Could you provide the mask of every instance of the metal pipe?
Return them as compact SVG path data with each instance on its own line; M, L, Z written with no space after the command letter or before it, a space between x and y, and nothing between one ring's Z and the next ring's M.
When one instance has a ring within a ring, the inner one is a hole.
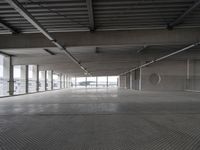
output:
M17 30L10 26L6 23L1 20L0 21L0 26L1 26L6 29L10 31L12 34L17 34L19 32Z
M86 0L88 11L89 20L90 26L90 31L94 31L95 29L94 18L93 11L93 7L92 0Z
M162 60L177 54L190 49L199 45L200 45L200 42L199 42L192 44L181 49L176 51L164 56L158 58L150 61L150 62L142 64L142 65L135 67L123 73L119 74L120 75L124 75L135 70L145 67L154 63Z

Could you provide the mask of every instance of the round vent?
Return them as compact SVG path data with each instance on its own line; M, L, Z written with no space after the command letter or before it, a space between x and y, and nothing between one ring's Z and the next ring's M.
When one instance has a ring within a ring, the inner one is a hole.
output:
M160 83L161 79L160 75L156 73L154 73L150 75L149 79L150 83L154 85L158 85Z

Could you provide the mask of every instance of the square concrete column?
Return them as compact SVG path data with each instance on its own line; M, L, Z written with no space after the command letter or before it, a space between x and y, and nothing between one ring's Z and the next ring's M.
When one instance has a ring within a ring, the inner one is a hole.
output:
M60 78L60 89L62 89L62 73L59 74Z
M142 68L140 68L139 71L139 89L137 89L141 91L142 89Z
M98 78L96 76L96 89L98 86Z
M44 74L44 80L45 84L44 82L45 86L45 91L47 91L47 83L48 85L47 80L47 71L45 69Z
M70 77L67 73L66 78L66 88L70 88Z
M129 89L130 89L130 73L127 73L126 76L126 88Z
M9 70L4 70L4 74L5 78L6 76L9 77L8 81L9 79L8 90L9 88L8 92L10 96L14 95L14 73L13 75L14 71L14 67L12 63L12 57L7 58L9 57L5 58L4 63L4 68ZM7 95L6 93L5 95Z
M25 93L28 94L29 92L29 68L27 64L25 67L25 85L26 83L25 89Z
M53 80L53 70L51 70L51 90L53 90L53 83L54 85Z
M65 88L69 88L69 86L68 81L69 83L68 78L69 80L67 73L65 76Z
M37 65L36 68L36 92L39 92L39 65Z
M133 89L133 72L130 72L130 89Z
M187 67L186 72L186 88L185 86L186 90L189 90L190 88L190 59L187 59L187 63L186 61L187 64L186 69Z
M47 70L46 73L46 78L47 90L52 90L52 76L53 78L52 74L52 70Z
M75 77L75 88L77 85L77 77Z
M63 84L62 82L63 86L62 88L65 88L65 75L64 73L62 77L63 79Z
M21 65L20 68L20 73L21 75L19 81L20 79L21 84L19 88L21 88L19 90L20 94L24 94L26 89L26 66L25 65Z
M107 77L107 80L106 83L108 89L108 75Z

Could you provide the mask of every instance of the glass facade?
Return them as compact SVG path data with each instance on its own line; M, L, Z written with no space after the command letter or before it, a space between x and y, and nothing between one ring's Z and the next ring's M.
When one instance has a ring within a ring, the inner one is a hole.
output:
M17 65L13 67L14 84L14 95L23 94L27 91L25 91L26 89L26 66L22 65Z
M103 87L101 88L107 87L107 76L100 76L102 77L97 77L97 87Z
M118 78L120 77L116 76L100 76L96 77L73 77L70 79L70 83L71 87L84 88L97 88L95 87L102 88L114 88L118 87Z
M76 77L72 77L70 83L71 88L72 87L76 87Z
M37 66L35 65L29 65L28 68L28 92L31 93L38 91L37 90Z
M114 88L118 87L118 78L119 80L118 76L108 76L108 87L116 87Z
M45 71L39 71L39 91L45 91Z
M61 87L60 74L54 73L53 74L53 89L60 89Z
M42 71L41 69L39 72L39 69L37 65L14 65L13 68L13 81L11 76L11 80L10 78L10 70L11 72L12 74L12 68L10 69L10 57L5 57L1 55L0 56L0 96L5 96L14 94L15 95L29 93L33 93L33 92L50 90L57 89L73 87L82 88L113 88L118 86L118 76L109 76L87 77L72 77L70 78L65 74L58 73L51 70ZM10 84L10 89L9 87Z
M9 95L9 68L10 64L9 57L5 57L1 55L0 56L0 96L5 96Z
M92 88L97 87L97 83L96 80L97 82L97 77L87 77L87 88Z
M54 74L52 70L39 71L39 69L37 65L15 65L10 68L10 57L4 56L5 55L0 55L0 97L12 95L16 95L28 93L33 93L39 91L53 90L54 89L69 88L71 85L69 78L66 74L62 74L54 72Z
M51 83L52 79L52 71L48 70L46 72L46 88L47 90L51 90L52 88L52 81Z
M85 88L87 86L86 77L77 77L76 80L76 87L81 88Z
M65 88L65 75L62 74L61 77L61 88Z

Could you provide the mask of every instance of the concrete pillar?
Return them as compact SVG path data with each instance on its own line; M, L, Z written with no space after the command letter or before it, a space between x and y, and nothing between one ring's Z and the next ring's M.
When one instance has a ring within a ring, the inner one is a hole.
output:
M26 66L25 65L21 65L20 68L21 75L20 79L22 82L23 83L20 87L20 88L24 88L19 90L22 92L20 93L25 93L26 87ZM21 86L23 85L24 83L24 86Z
M52 76L53 78L52 74L52 70L47 70L46 73L46 80L47 88L45 89L49 90L52 90Z
M65 88L68 88L69 87L68 82L68 75L66 73L65 78Z
M190 89L190 59L187 59L186 73L186 87L185 87L187 90Z
M45 69L44 74L44 83L45 89L44 87L45 91L47 91L47 83L48 85L47 80L47 71Z
M98 86L98 78L96 76L96 89Z
M58 74L60 75L60 89L62 89L62 73Z
M66 88L66 75L64 73L63 78L63 88Z
M7 56L4 56L0 55L0 63L3 67L3 77L2 75L3 79L3 85L1 90L0 88L0 96L5 96L9 95L9 89L10 91L9 86L10 82L9 84L10 78L10 60L11 58Z
M62 88L65 88L65 74L63 74L62 77L63 79L62 84Z
M39 92L39 65L37 65L36 68L36 92Z
M108 87L108 76L106 76L106 87Z
M4 65L4 69L7 65L9 65L8 69L9 67L9 72L5 71L4 72L4 77L7 73L7 76L9 76L9 85L8 83L9 88L8 86L9 90L8 92L10 96L14 95L14 78L13 71L14 67L13 69L14 66L12 64L12 57L10 57L9 61L5 61ZM6 93L5 95L7 95Z
M75 76L75 88L77 85L77 78Z
M130 89L133 89L133 72L130 72Z
M140 68L139 71L139 89L137 89L141 91L142 89L142 68Z
M39 71L39 75L40 89L38 90L43 91L45 91L45 87L46 83L45 80L46 76L45 75L45 71Z
M127 73L126 76L126 88L129 89L130 89L130 73Z
M25 85L26 83L25 89L25 93L28 94L29 92L29 68L27 64L25 67Z
M70 80L69 75L66 74L66 88L69 88L70 86Z
M87 77L85 77L85 84L86 82L85 87L86 89L87 87Z
M53 70L51 70L51 75L50 73L51 77L51 90L53 90Z

